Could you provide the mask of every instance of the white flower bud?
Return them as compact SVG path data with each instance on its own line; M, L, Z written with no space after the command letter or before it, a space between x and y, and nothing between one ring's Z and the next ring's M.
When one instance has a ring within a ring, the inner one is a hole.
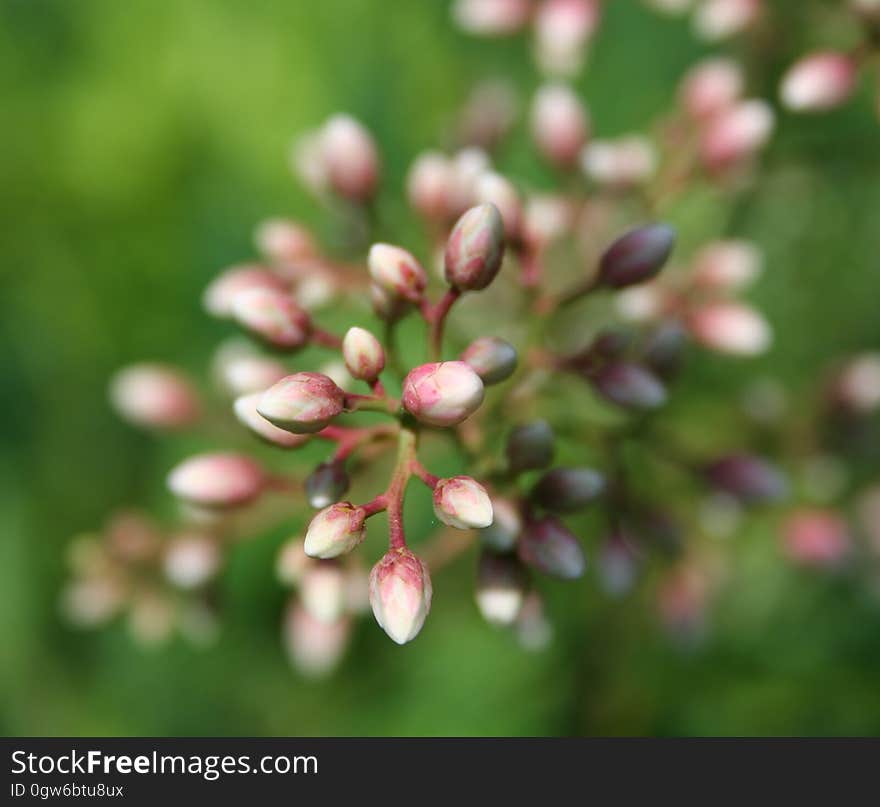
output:
M240 506L249 503L261 494L266 484L266 477L261 467L253 460L242 455L217 453L197 455L182 462L171 471L167 479L168 487L174 495L190 504L207 508Z
M412 370L404 379L403 390L403 407L421 422L443 427L455 425L463 421L479 408L484 396L483 382L474 370L466 363L457 361L424 364Z
M492 503L484 487L470 477L462 475L446 479L441 479L435 487L433 497L434 512L438 519L446 525L459 529L480 529L490 526L493 520Z
M348 552L364 540L365 532L365 523L366 514L363 508L355 506L348 502L338 502L318 512L313 518L307 530L304 546L305 552L308 556L318 558L332 558Z
M390 549L374 566L370 575L370 601L376 621L396 643L403 644L412 640L420 631L430 609L432 594L432 586L427 566L406 547Z
M367 381L375 381L385 367L385 352L380 342L368 331L359 327L351 327L346 333L343 341L342 350L346 366L353 377L359 379Z

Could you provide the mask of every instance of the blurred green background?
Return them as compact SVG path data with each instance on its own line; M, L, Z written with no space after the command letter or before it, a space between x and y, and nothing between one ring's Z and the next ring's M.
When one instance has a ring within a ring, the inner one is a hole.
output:
M94 633L73 632L58 617L57 597L65 576L64 549L71 534L100 525L107 510L134 503L169 508L161 483L168 466L199 443L164 445L121 424L106 404L106 379L120 364L141 359L171 360L201 373L211 348L228 329L201 314L198 295L218 268L251 256L251 228L266 215L289 214L332 236L321 210L289 175L285 155L292 136L338 110L351 111L375 132L385 163L383 212L389 237L419 247L421 235L399 197L407 164L420 149L437 144L475 77L510 74L527 93L537 84L525 42L472 40L454 30L442 0L335 0L323 3L270 0L125 0L1 0L0 5L0 266L0 390L0 729L6 734L603 734L876 733L880 730L880 599L840 580L793 570L782 561L767 519L737 537L729 584L712 615L713 629L703 644L684 653L664 636L642 594L617 603L598 595L593 577L571 586L546 586L558 634L549 651L532 655L480 621L471 598L472 556L440 575L429 627L414 644L399 650L366 619L341 670L327 682L307 682L290 671L278 644L279 621L285 594L272 575L273 557L285 528L239 547L223 582L224 632L215 647L199 650L180 642L151 652L138 649L120 626ZM880 132L865 85L852 105L822 118L782 118L758 185L730 208L706 195L670 212L686 243L730 232L753 238L766 250L768 270L751 297L773 322L777 339L768 357L750 363L698 356L673 404L695 431L722 431L735 446L739 421L724 408L750 378L773 373L798 396L812 387L824 362L880 343ZM670 104L678 77L706 49L692 38L685 23L654 16L633 0L613 0L581 87L603 136L644 128ZM847 34L806 26L805 2L771 3L786 32L774 52L744 55L764 65L751 90L770 98L782 68L805 49ZM515 174L539 184L543 176L519 138L508 157Z

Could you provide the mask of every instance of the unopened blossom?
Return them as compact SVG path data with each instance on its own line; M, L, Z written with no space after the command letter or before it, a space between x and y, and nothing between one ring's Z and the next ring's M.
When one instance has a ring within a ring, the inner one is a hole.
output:
M475 201L481 204L490 203L496 207L501 216L505 236L510 239L517 239L520 233L523 210L522 203L519 193L511 181L497 172L489 171L484 173L478 178L475 188Z
M614 303L618 313L625 320L631 322L645 322L655 319L663 313L666 297L665 291L654 284L648 284L624 288L615 296Z
M280 276L268 268L253 263L230 267L215 278L204 291L202 299L203 306L208 313L216 317L227 318L233 315L234 300L241 294L252 289L266 289L282 293L287 291L287 285Z
M449 361L422 365L410 371L403 382L403 407L421 422L436 426L446 427L455 425L465 420L479 408L484 396L484 386L479 376L467 363L460 361Z
M159 429L173 429L187 426L198 420L201 413L201 406L198 395L191 381L183 372L171 366L157 363L140 363L123 368L113 376L110 386L110 400L119 415L134 425Z
M694 28L696 33L705 40L714 42L734 36L753 24L761 13L761 0L703 0L702 4L697 7L694 17Z
M321 430L344 410L345 392L325 374L310 372L301 372L285 377L263 393L257 407L259 414L280 428L299 434L313 433Z
M455 183L454 168L448 157L440 152L428 151L419 155L411 165L407 178L407 191L410 205L428 221L443 222L450 218L455 192Z
M601 9L599 0L543 0L539 6L534 19L536 57L540 66L547 72L570 76L576 74L582 67L587 46L599 24Z
M366 513L363 508L355 506L348 502L339 502L326 507L315 515L310 523L305 537L304 548L307 556L328 559L347 553L363 541L365 534L365 523Z
M625 408L639 410L648 410L657 408L663 405L667 399L666 389L657 376L645 367L631 362L621 361L607 364L597 370L588 377L597 393L612 403Z
M484 173L492 170L491 161L485 149L473 146L460 149L453 157L451 161L452 171L452 192L450 208L451 217L459 216L476 203L476 186L479 179Z
M158 647L169 640L175 627L175 621L176 617L174 605L168 597L157 591L149 590L139 592L129 608L127 618L127 626L133 640L138 644L144 647Z
M299 584L305 572L315 561L306 554L303 541L299 539L292 539L285 542L280 548L276 557L275 570L276 576L281 583L287 586L294 586Z
M461 114L458 129L461 142L484 148L492 148L511 130L518 112L518 101L516 87L507 79L489 79L476 84L469 95Z
M342 462L333 461L319 464L306 480L305 485L306 495L310 506L317 509L324 508L340 500L348 490L350 483L349 477Z
M524 240L534 249L543 249L564 235L572 224L572 211L570 203L563 197L545 194L531 196L526 200L523 216L522 235Z
M763 147L769 139L774 127L775 119L772 108L762 100L753 99L739 102L716 115L707 124L700 141L700 154L707 167L711 170L723 170L751 156Z
M516 504L509 499L497 497L492 497L491 502L493 514L492 524L480 530L480 539L483 546L496 552L507 552L513 549L522 529L522 519Z
M553 469L543 474L532 490L531 498L535 503L548 510L559 513L576 512L592 502L604 492L606 484L604 476L591 468L566 467Z
M657 160L655 149L649 140L637 135L631 135L614 140L594 140L587 144L581 155L581 165L587 176L598 184L618 188L625 188L640 184L651 178L655 171Z
M475 593L475 598L481 614L486 621L492 624L506 626L514 623L522 607L528 588L528 576L520 563L515 557L508 555L500 555L483 551L479 560Z
M837 107L848 99L854 90L857 76L857 64L848 54L832 51L824 51L811 54L794 64L783 77L780 87L780 97L784 106L795 112L821 112Z
M533 100L531 114L531 123L532 135L541 154L550 162L561 167L570 167L576 164L581 151L589 136L589 117L585 106L569 86L559 83L550 83L539 88Z
M521 646L527 651L536 652L542 651L551 643L554 633L554 627L547 617L543 600L540 594L534 589L526 595L518 614L515 625L517 638Z
M576 579L582 576L586 567L586 559L580 543L561 521L550 515L541 519L528 523L520 537L517 548L519 557L526 564L550 576L566 580Z
M292 666L304 675L313 678L320 678L329 674L339 663L349 642L351 631L351 620L345 617L331 623L318 620L296 599L291 599L285 615L282 639L289 660Z
M753 243L743 240L729 239L709 243L696 254L692 262L692 276L695 284L703 287L725 292L737 291L749 285L759 274L762 268L762 253Z
M289 374L289 370L278 358L260 354L249 341L242 339L234 339L222 344L215 354L213 362L213 372L219 385L227 392L236 397L265 390Z
M427 284L427 275L418 260L408 251L393 245L378 243L369 248L368 267L372 281L393 296L413 302L420 302Z
M710 579L706 571L694 562L684 562L661 579L657 592L657 606L660 618L665 626L677 639L697 639L704 629L710 592Z
M787 483L784 476L777 467L762 457L740 453L736 453L719 458L704 468L704 475L709 484L745 503L755 503L771 501L782 498L787 493Z
M324 623L335 623L344 615L346 604L346 571L335 561L320 561L310 565L305 569L299 584L301 602L313 617Z
M297 448L309 440L308 436L303 434L295 434L289 431L278 427L261 415L258 410L259 403L263 396L263 392L257 392L238 397L233 404L233 409L236 419L257 436L270 444L286 448Z
M473 342L462 352L460 359L472 367L482 380L485 385L497 384L509 378L515 370L517 365L517 351L509 342L497 337L480 337Z
M227 508L246 504L257 498L263 491L267 482L265 472L254 460L242 455L227 453L195 455L177 465L169 474L167 480L168 487L173 494L184 501L198 506Z
M440 480L435 487L433 497L434 512L438 519L446 525L459 529L482 529L492 524L493 518L492 503L484 487L471 477L461 475Z
M163 567L165 575L172 584L183 589L192 589L203 585L215 576L221 566L221 555L216 541L209 536L198 533L188 533L176 537L169 542L164 550Z
M320 153L328 183L337 194L356 202L362 202L371 198L376 190L379 178L379 158L373 138L363 125L349 115L340 114L332 117L325 123L320 132Z
M483 203L466 211L456 223L446 243L444 256L445 278L450 285L462 291L482 290L492 282L501 267L505 246L505 231L501 214L493 203Z
M462 30L470 34L482 36L505 36L520 30L528 21L531 11L531 0L455 0L452 7L454 20Z
M254 238L258 251L271 261L278 264L285 264L314 258L318 251L314 238L308 230L298 222L281 218L271 218L260 223L255 232Z
M670 319L661 322L647 335L643 345L642 361L645 367L662 381L669 381L677 374L682 365L689 339L686 330L679 321Z
M756 310L744 304L730 301L720 301L702 305L690 313L687 321L688 329L697 341L714 350L735 355L750 356L759 355L768 349L773 339L769 324Z
M689 115L696 120L703 121L732 106L741 98L745 84L745 79L742 69L738 63L730 59L721 57L713 57L699 62L686 73L680 85L679 94L682 104Z
M92 628L107 623L124 607L125 593L118 581L103 575L72 580L61 590L60 607L62 615L71 625L81 628Z
M432 587L428 567L406 547L390 549L373 567L370 576L370 603L375 617L381 628L398 644L409 642L420 632L430 609L432 597Z
M378 378L385 365L385 353L381 344L375 336L365 329L358 327L351 327L346 333L343 340L342 351L346 366L351 375L355 378L367 381L372 381Z
M857 413L868 414L880 408L880 352L860 354L848 361L839 372L834 380L833 393L836 402Z
M782 525L782 536L783 548L787 556L795 562L805 566L820 567L836 567L845 559L851 550L851 539L848 525L838 513L829 509L803 508L792 512Z
M629 592L635 583L638 570L638 558L629 537L621 531L615 531L604 542L598 554L597 563L600 582L606 593L614 597L620 597Z
M619 288L643 282L652 278L661 270L674 248L676 235L674 229L664 224L657 224L633 229L617 239L604 251L599 264L599 279L602 284L614 288Z
M311 332L311 322L309 314L299 306L289 293L267 288L253 288L240 293L233 299L232 314L237 323L270 346L282 350L292 351L304 347L309 340Z
M516 427L511 431L506 444L506 453L509 470L514 473L541 468L548 466L552 460L554 453L554 434L549 424L543 420L535 420Z

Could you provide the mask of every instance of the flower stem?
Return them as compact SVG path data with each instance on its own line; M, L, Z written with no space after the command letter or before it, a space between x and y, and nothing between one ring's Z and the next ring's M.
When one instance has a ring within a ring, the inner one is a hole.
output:
M397 460L395 470L385 496L387 504L389 527L389 544L391 549L398 549L406 546L403 518L403 505L408 482L413 472L413 464L416 456L417 434L415 430L407 425L402 425L399 435Z
M445 321L452 307L461 295L461 290L454 288L450 288L433 308L429 309L426 314L429 327L429 354L432 361L437 361L441 359Z

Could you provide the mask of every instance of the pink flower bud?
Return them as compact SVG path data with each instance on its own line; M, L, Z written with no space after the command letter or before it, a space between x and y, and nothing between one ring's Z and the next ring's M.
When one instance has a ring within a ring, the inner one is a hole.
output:
M235 319L240 325L272 347L287 350L295 350L304 346L310 340L311 322L308 313L301 309L288 293L266 288L254 288L237 294L233 302L232 312Z
M682 104L689 115L696 120L705 120L730 107L738 101L744 89L745 81L741 67L732 60L724 58L711 58L699 62L686 73L682 81L679 92Z
M564 235L570 228L572 221L572 212L570 204L564 198L550 195L531 196L526 203L522 228L524 240L535 249L543 249Z
M784 106L795 112L819 112L828 110L838 106L847 100L855 88L857 73L856 63L846 54L830 51L825 51L812 54L802 59L792 66L784 76L780 88L780 97Z
M531 11L530 0L455 0L453 7L453 17L460 28L469 34L481 36L505 36L520 30L528 21Z
M452 286L463 291L482 290L492 282L501 267L505 248L505 234L503 220L497 207L489 202L467 210L459 219L447 240L444 257L445 275L447 282Z
M409 372L403 383L403 407L420 421L435 426L446 427L455 425L465 420L478 409L484 398L484 386L480 378L468 364L460 361L449 361L422 365Z
M276 358L263 355L257 351L251 342L242 338L234 338L223 343L216 351L212 364L212 371L219 385L234 397L264 390L289 374L289 370Z
M838 374L834 382L832 392L835 402L856 413L868 414L880 408L880 352L861 354L848 361Z
M233 408L236 419L253 433L270 444L290 449L299 447L309 440L308 435L295 434L274 425L259 413L258 408L259 403L263 396L262 391L238 397L234 403Z
M687 320L688 327L695 339L707 347L721 352L735 355L752 356L762 353L768 349L772 340L771 330L765 319L751 307L739 303L722 301L706 304L692 312Z
M656 276L665 264L675 246L676 233L669 225L657 224L634 229L620 237L608 247L601 257L599 267L599 279L604 285L614 288L619 288L643 282Z
M510 377L516 369L517 363L517 351L508 341L495 337L481 337L474 341L462 352L460 359L469 365L480 377L485 386L499 383Z
M138 426L161 429L173 429L189 425L199 419L201 407L197 393L188 378L180 371L170 366L159 364L143 363L129 366L117 372L110 383L110 400L117 413L127 421Z
M374 195L378 183L379 173L379 159L374 142L370 134L358 121L347 115L336 115L328 120L321 129L320 138L320 150L328 182L336 193L355 202L363 202Z
M266 477L262 469L255 461L242 455L217 453L197 455L182 462L171 471L167 479L168 488L177 497L194 505L211 508L224 508L244 505L256 499L266 487Z
M374 283L392 295L416 303L420 302L427 284L427 276L422 266L411 253L399 247L387 244L378 243L371 247L368 257L369 272Z
M701 157L710 170L723 170L751 156L763 147L769 139L774 127L774 112L763 100L748 100L740 102L716 115L706 126L700 144Z
M365 532L365 523L366 513L363 508L355 506L348 502L339 502L323 509L314 516L307 530L304 546L306 554L311 557L328 559L347 553L364 540Z
M582 576L586 567L586 561L582 547L576 537L556 518L549 516L527 524L518 542L518 553L521 560L525 563L548 575L565 580L573 580Z
M406 300L388 291L377 283L370 283L370 300L373 311L380 320L387 322L395 322L402 318L412 305Z
M300 582L300 596L303 607L316 619L324 623L335 623L344 615L346 602L346 571L334 561L320 561L307 566Z
M202 298L203 306L208 313L216 317L227 318L232 316L235 299L241 294L252 289L266 289L282 293L286 292L287 288L282 278L267 268L257 265L248 264L231 267L220 274L206 288Z
M420 631L430 609L432 596L432 586L427 566L406 547L390 549L373 567L370 576L370 603L377 622L396 643L403 644L412 640Z
M299 434L306 434L320 431L344 410L345 393L329 378L323 374L311 372L301 372L286 377L264 392L257 406L259 414L280 428Z
M490 148L498 144L510 131L515 121L518 110L518 101L516 89L509 81L502 79L490 79L476 84L471 91L461 114L458 129L460 142L484 148Z
M209 536L195 533L181 535L173 539L166 545L163 563L165 576L173 585L183 589L195 589L205 584L215 576L221 566L221 557L217 543Z
M476 186L479 179L483 174L491 170L491 162L489 156L483 149L476 147L467 147L456 153L452 161L452 173L453 181L450 211L451 216L458 216L476 203Z
M315 241L307 229L297 222L281 218L272 218L261 223L256 230L254 238L257 248L261 254L274 263L283 264L312 259L317 255L318 251Z
M349 641L351 633L351 622L347 619L341 619L332 623L322 622L310 614L308 610L295 600L291 600L285 615L282 638L290 663L302 674L311 678L321 678L331 673L341 660Z
M656 168L656 153L650 141L641 136L627 136L614 140L594 140L587 145L581 155L582 166L587 176L598 184L616 188L628 188L644 182L652 176Z
M760 250L750 242L741 240L724 240L710 243L698 252L693 260L693 279L696 285L725 292L740 290L752 282L760 273L762 266L762 256Z
M385 352L380 342L368 331L359 327L351 327L344 336L342 351L346 366L351 375L355 378L367 381L375 381L384 368L385 364Z
M497 173L490 171L481 175L476 182L475 191L475 201L480 204L490 203L497 208L501 216L504 232L509 239L516 239L520 232L523 213L522 204L518 191L508 179Z
M832 510L812 509L805 508L793 512L786 520L783 526L783 540L784 550L790 559L802 565L816 567L834 567L839 565L850 552L851 542L848 526L841 516Z
M510 434L506 446L506 453L509 470L513 473L543 468L549 465L553 458L554 452L554 434L549 424L543 420L536 420L514 428Z
M514 624L522 607L528 588L528 575L515 557L497 555L490 552L483 552L479 560L475 596L478 607L483 618L491 624L504 626Z
M556 468L544 474L532 489L531 498L539 506L557 513L569 513L581 510L596 499L604 492L606 484L605 479L599 472L589 468Z
M537 59L542 69L548 72L566 75L574 75L581 69L587 44L599 25L601 8L598 0L545 0L539 6L534 23Z
M440 521L449 526L459 529L482 529L492 524L493 518L492 504L484 487L471 477L462 475L440 480L434 490L433 501L435 514Z
M300 584L305 571L316 562L305 554L304 547L302 540L292 539L284 543L277 554L275 568L276 576L281 583L287 586L294 586Z
M589 120L585 107L569 86L562 84L546 84L538 90L533 101L531 117L532 134L539 150L546 159L561 167L570 167L576 164L579 155L589 136Z
M410 169L407 179L407 191L411 206L428 221L445 222L450 214L455 183L454 170L448 158L440 152L425 152L417 157Z
M343 462L337 461L332 461L319 464L306 480L305 487L309 505L316 509L321 509L339 501L349 489L350 481Z
M508 552L514 548L522 529L522 520L517 506L511 500L494 497L491 501L493 513L493 521L491 525L482 529L480 533L480 540L486 548L496 552Z
M705 0L696 10L694 18L694 27L696 34L706 41L714 42L734 36L753 24L760 14L762 0Z

